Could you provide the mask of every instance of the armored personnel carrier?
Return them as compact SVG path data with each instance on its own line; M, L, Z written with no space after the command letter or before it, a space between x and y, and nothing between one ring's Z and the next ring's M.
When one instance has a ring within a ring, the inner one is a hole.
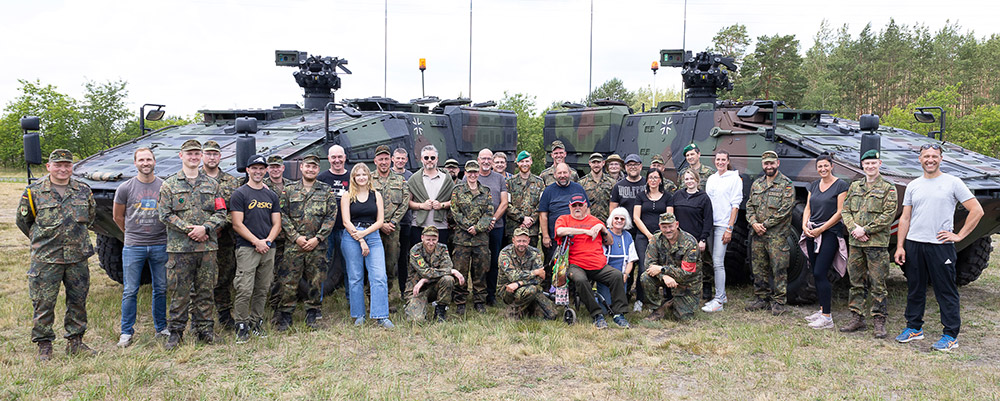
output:
M702 150L702 163L712 167L714 151L730 151L732 166L740 172L744 185L744 209L751 182L762 174L760 155L767 150L775 150L781 159L780 170L794 182L798 203L793 213L794 237L788 241L797 241L809 183L819 178L814 165L815 157L824 152L831 153L835 161L834 175L849 181L863 177L859 155L871 148L881 148L882 175L897 187L900 201L908 183L923 173L918 161L919 148L924 144L939 143L945 151L941 171L960 177L975 194L986 212L975 231L957 246L959 253L957 280L960 286L974 281L987 266L992 248L989 236L1000 230L1000 160L976 153L944 141L942 137L928 137L906 130L879 125L877 116L864 116L857 121L834 117L830 111L790 109L778 101L760 100L740 102L716 100L719 89L732 89L727 70L735 70L733 59L705 52L696 55L680 50L662 50L661 65L681 68L686 88L686 102L664 102L649 112L635 114L626 104L611 100L597 101L594 107L576 107L550 111L546 114L543 133L545 144L560 138L568 151L567 162L582 172L587 168L587 158L592 152L640 155L647 166L653 155L661 155L665 161L666 177L676 180L676 173L687 164L681 149L692 142ZM727 255L727 278L750 278L749 238L745 210L741 211ZM816 300L812 274L802 253L794 251L787 278L789 302L810 303ZM961 227L968 212L958 206L954 226ZM933 114L921 110L914 114L921 122L934 122ZM894 235L898 220L891 225Z
M492 108L492 102L473 105L469 99L439 100L431 97L405 103L382 97L361 98L334 102L334 92L341 87L341 74L350 74L345 59L312 55L298 51L275 51L275 65L295 68L293 75L298 85L304 89L304 108L288 103L267 109L203 110L204 122L163 128L112 148L104 150L77 163L74 168L74 177L90 185L98 205L97 220L93 227L97 234L97 249L102 267L113 280L122 282L121 252L123 234L112 220L112 203L115 190L122 182L136 175L132 154L139 147L151 148L157 160L156 175L165 178L178 172L182 166L178 154L182 143L189 139L217 141L222 146L220 169L238 177L244 177L243 165L251 154L280 155L285 159L287 178L298 179L299 161L305 154L318 153L323 160L322 170L330 168L325 156L329 147L337 143L346 149L348 164L372 161L376 147L383 145L406 149L410 155L407 168L414 171L421 166L416 153L426 145L434 145L440 152L440 160L455 158L461 162L476 158L479 150L487 148L513 155L516 149L516 116L513 112ZM146 268L143 283L150 282Z

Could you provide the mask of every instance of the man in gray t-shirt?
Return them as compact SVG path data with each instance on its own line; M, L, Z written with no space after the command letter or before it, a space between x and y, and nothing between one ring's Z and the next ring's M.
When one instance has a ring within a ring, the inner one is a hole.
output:
M136 297L144 266L149 263L152 282L152 311L156 336L168 337L169 333L166 327L166 274L165 267L168 257L166 251L167 238L165 225L158 219L157 204L162 180L154 175L155 165L155 157L149 148L139 148L134 153L134 161L137 171L136 175L119 186L115 193L113 208L113 220L124 233L124 245L122 254L123 282L121 333L118 347L126 347L131 345L134 332L133 326L136 318Z
M490 189L493 202L494 212L489 233L489 247L491 255L490 268L487 272L486 282L487 288L487 305L495 305L495 294L498 275L498 262L499 252L504 245L504 229L505 213L509 203L506 179L502 173L493 172L493 152L489 149L483 149L479 152L477 160L480 166L480 174L478 182Z
M932 345L934 350L948 351L957 347L957 337L961 325L959 298L956 282L956 271L957 255L954 243L962 241L973 231L984 213L981 205L971 192L959 178L939 171L943 157L941 145L929 143L921 147L919 159L924 173L908 185L904 197L897 235L897 245L894 257L896 262L904 266L908 287L907 305L905 312L907 327L895 340L904 343L923 338L923 318L928 280L934 282L934 292L940 308L941 322L944 327L942 338ZM969 211L962 229L958 233L954 233L954 210L959 202Z

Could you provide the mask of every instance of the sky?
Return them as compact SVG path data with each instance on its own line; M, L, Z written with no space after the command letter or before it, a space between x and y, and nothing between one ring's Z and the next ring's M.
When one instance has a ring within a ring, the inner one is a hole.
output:
M418 58L427 58L426 94L446 99L470 94L470 0L324 0L173 0L164 2L97 0L2 0L4 11L0 17L0 50L7 61L0 64L0 105L6 105L20 94L18 79L39 80L79 99L86 81L127 80L130 106L137 110L142 103L165 103L168 115L190 116L200 109L269 108L281 103L302 103L301 91L292 78L293 68L274 66L274 50L295 50L347 59L353 75L341 75L342 87L336 94L337 99L386 95L402 102L422 96ZM661 49L705 50L719 29L738 23L745 25L750 36L795 34L805 54L824 18L834 30L846 24L854 36L869 22L879 32L891 18L903 25L923 24L934 33L950 21L981 39L1000 32L994 18L1000 14L1000 3L968 0L937 1L915 0L903 4L893 1L689 0L685 17L684 0L593 0L593 68L589 68L591 0L471 0L471 92L473 101L499 100L505 92L533 95L540 110L554 101L583 99L591 88L617 76L630 90L648 86L677 89L680 85L679 70L662 67L654 78L650 67Z

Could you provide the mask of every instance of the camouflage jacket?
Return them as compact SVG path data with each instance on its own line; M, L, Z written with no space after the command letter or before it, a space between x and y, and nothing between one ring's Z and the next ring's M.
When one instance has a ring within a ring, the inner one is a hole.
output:
M94 252L89 235L88 230L95 220L96 206L90 187L84 183L70 178L63 197L51 186L50 176L46 176L27 187L21 198L16 217L16 225L31 241L31 260L35 262L68 264L87 260Z
M706 166L703 162L698 170L698 172L700 179L699 189L702 191L705 191L707 180L712 174L716 173L716 169ZM683 181L683 175L690 167L689 165L677 171L677 187L681 188L685 188Z
M766 176L761 176L752 183L749 199L746 204L746 210L747 221L752 225L756 223L762 223L767 230L764 236L777 235L788 235L791 228L791 213L795 203L795 191L791 181L785 175L779 171L771 184L767 183ZM755 235L751 228L751 233Z
M543 267L542 260L542 252L530 245L527 247L523 256L518 256L514 244L509 244L500 251L498 258L498 263L500 271L498 282L498 288L502 288L510 283L520 281L522 286L529 285L539 285L541 280L530 272Z
M160 190L157 208L159 218L167 227L167 253L214 251L218 249L217 229L226 224L227 212L222 190L218 182L201 171L194 180L194 185L190 184L182 170L164 180ZM205 225L210 238L204 242L196 242L186 235L191 231L186 227L190 225Z
M395 173L390 170L389 175L384 178L380 177L376 171L373 175L373 187L382 194L384 209L384 222L391 223L395 226L399 225L401 220L408 210L411 197L408 186L402 175Z
M579 182L585 190L590 203L590 213L604 223L608 217L610 212L609 207L611 196L611 190L615 183L611 177L607 174L602 174L600 180L594 180L592 172L583 177L583 179Z
M662 232L657 233L647 247L645 258L645 269L649 269L652 264L664 266L660 276L665 275L669 276L677 282L679 286L689 286L701 283L701 275L697 240L690 234L678 228L680 236L677 242L672 246Z
M338 204L331 186L323 182L315 180L310 191L305 190L302 181L294 182L286 186L278 198L281 211L281 217L282 233L291 246L300 235L308 239L317 237L320 241L315 249L326 249L326 241L333 228L338 210Z
M471 246L484 246L488 244L489 238L489 228L494 211L492 196L489 189L480 183L475 190L471 190L465 182L455 186L452 193L450 210L455 222L454 230L451 238L454 245ZM470 235L467 231L470 226L475 226L476 235Z
M861 226L869 237L868 242L861 242L849 235L848 241L851 246L862 247L888 247L890 238L890 226L894 219L897 207L897 191L894 185L890 183L880 175L872 185L867 185L865 178L858 179L851 184L847 193L842 214L843 222L848 232L852 231L856 225Z
M524 217L531 217L534 223L529 229L529 234L534 236L539 234L538 215L537 209L540 198L545 186L543 181L540 177L530 174L527 180L522 179L518 174L507 180L508 193L510 198L506 214L507 222L505 226L506 230L511 232L522 224Z
M547 168L540 173L539 176L543 180L544 184L544 188L551 184L556 182L554 175L554 166L550 166L552 167ZM570 180L574 182L578 182L579 178L578 174L575 169L570 168Z
M292 180L282 177L282 183L281 188L277 188L277 184L271 181L270 177L266 176L263 180L264 185L271 190L276 194L280 196L283 190L297 181ZM246 184L245 180L239 180L243 183L239 185Z
M411 247L409 254L409 280L408 288L412 288L418 281L422 279L435 280L439 278L450 274L453 267L452 261L446 245L441 243L436 244L434 252L428 254L425 249L422 242L419 242Z
M213 178L220 183L218 184L225 202L229 202L234 191L242 185L238 179L232 175L231 175L220 169L218 177ZM231 228L231 217L227 213L226 218L226 228ZM199 168L199 172L207 175L205 172L204 167Z

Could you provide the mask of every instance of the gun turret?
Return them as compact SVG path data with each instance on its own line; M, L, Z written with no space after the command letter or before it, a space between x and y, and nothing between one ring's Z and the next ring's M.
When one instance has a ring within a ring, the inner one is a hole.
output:
M737 69L734 58L708 52L701 52L692 57L690 51L678 50L661 50L660 64L664 66L682 67L682 76L686 89L685 108L705 103L714 105L718 96L717 92L721 89L732 90L733 85L729 77L729 72L735 72ZM727 69L719 68L724 65Z
M348 64L348 60L335 57L324 57L317 55L308 56L306 52L275 50L276 66L298 67L300 69L292 74L297 83L304 91L303 97L305 109L321 110L329 103L335 101L333 92L341 87L341 81L337 73L338 68L347 74L352 74L350 70L344 66Z

